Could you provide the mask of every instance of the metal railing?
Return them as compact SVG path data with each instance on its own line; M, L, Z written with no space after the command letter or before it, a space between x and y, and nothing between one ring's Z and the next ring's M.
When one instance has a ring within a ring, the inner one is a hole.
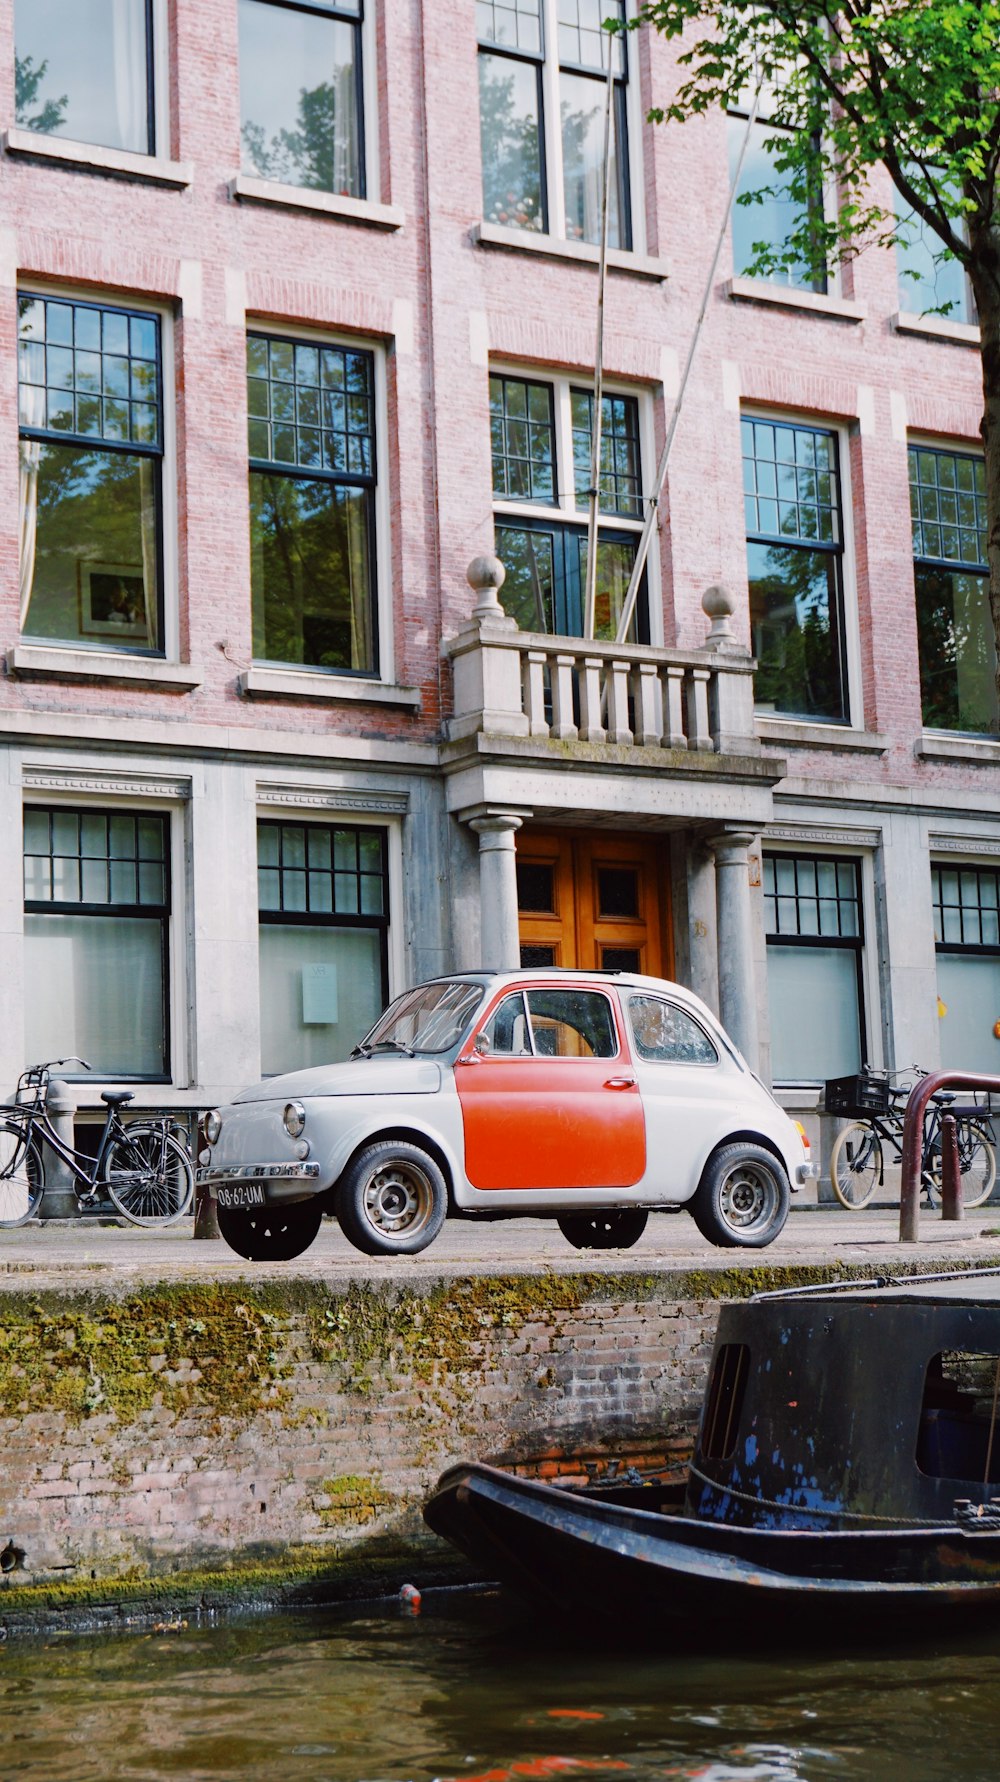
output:
M969 1089L987 1094L1000 1094L1000 1077L956 1070L946 1070L931 1074L915 1084L908 1097L904 1117L900 1194L900 1242L919 1242L919 1205L925 1117L929 1102L944 1089ZM961 1217L961 1189L958 1177L958 1158L954 1135L955 1121L946 1111L942 1119L942 1183L943 1217Z

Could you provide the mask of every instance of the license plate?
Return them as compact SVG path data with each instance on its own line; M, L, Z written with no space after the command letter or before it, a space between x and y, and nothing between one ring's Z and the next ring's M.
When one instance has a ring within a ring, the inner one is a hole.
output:
M263 1185L255 1182L219 1186L217 1193L218 1205L226 1209L234 1209L265 1205Z

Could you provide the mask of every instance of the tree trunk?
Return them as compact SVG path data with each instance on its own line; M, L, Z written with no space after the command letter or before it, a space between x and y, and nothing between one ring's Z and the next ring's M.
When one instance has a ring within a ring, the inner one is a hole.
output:
M989 568L989 600L997 659L996 677L998 706L1000 710L1000 230L994 226L971 240L972 256L970 276L979 318L984 405L981 432L983 441L987 516L987 560Z

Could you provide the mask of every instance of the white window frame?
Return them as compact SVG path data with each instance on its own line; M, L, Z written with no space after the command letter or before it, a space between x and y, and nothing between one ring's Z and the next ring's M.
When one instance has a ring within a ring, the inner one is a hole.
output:
M139 293L109 291L81 286L56 284L44 279L28 278L17 283L15 298L34 296L127 310L155 317L159 325L161 382L162 443L161 476L161 568L163 588L163 661L168 664L180 663L180 641L176 410L176 376L173 308ZM43 644L55 652L66 651L81 652L81 642L70 639L46 639ZM159 661L120 649L114 653L119 661ZM87 656L99 657L100 652L87 650Z
M503 359L489 359L489 374L547 385L553 393L555 462L558 501L552 505L492 496L493 522L531 518L574 524L586 532L589 505L577 505L573 472L571 391L584 390L594 395L593 372L569 373ZM640 462L640 512L637 518L602 510L599 517L599 530L623 531L640 538L645 523L646 481L656 466L654 400L650 389L606 378L601 384L604 397L629 397L637 403ZM645 564L650 645L663 647L663 612L658 551L650 551Z
M141 813L164 817L168 822L168 859L170 902L166 922L167 944L167 980L163 1006L169 1025L169 1046L165 1083L149 1083L150 1092L182 1089L190 1084L188 985L189 981L188 926L186 915L189 803L172 797L152 798L134 794L126 787L121 795L110 792L102 794L62 793L41 788L24 797L22 810L59 808L131 815ZM22 879L21 908L23 918L23 815L20 846ZM113 1083L116 1079L101 1075L96 1079L103 1083ZM85 1091L87 1080L85 1073L79 1081ZM59 904L53 903L53 911L58 914Z
M821 830L815 840L808 836L807 826L803 824L800 839L793 841L770 837L766 829L762 832L760 846L762 855L794 857L809 856L830 858L854 863L859 868L860 904L863 932L860 950L860 978L859 1010L868 1057L862 1060L874 1069L884 1068L884 1036L882 1018L882 1000L879 992L883 971L888 995L890 961L881 957L878 943L877 910L875 880L875 850L868 846L826 840L827 830ZM769 990L766 973L769 937L765 926L765 988L768 992L769 1044L771 1039ZM796 1090L798 1084L781 1082L779 1086L782 1092Z
M361 80L363 115L360 141L365 175L365 190L362 198L348 200L352 204L377 204L381 195L381 174L379 154L379 88L377 62L378 49L375 22L376 0L362 0L359 40L362 61ZM241 179L274 186L275 190L291 195L301 189L313 197L318 196L314 189L291 187L281 182L266 180L261 174L240 174ZM242 100L239 69L237 70L237 84L240 107ZM317 194L334 200L338 194ZM324 17L323 10L318 7L315 16ZM241 139L239 163L242 167L242 143ZM283 9L275 6L277 12Z
M529 240L568 242L574 246L580 245L566 233L560 98L560 63L558 51L558 0L541 0L541 14L543 55L541 59L542 127L540 142L549 226L547 233L534 234L524 230ZM633 51L634 33L628 32L619 37L626 60L625 105L628 146L628 213L631 230L631 247L614 249L615 253L645 255L647 247L642 154L643 109L640 101L637 59ZM628 22L635 20L637 0L625 0L625 15ZM490 53L485 43L479 45L479 53ZM511 230L513 240L523 231Z
M310 345L348 348L372 354L375 383L375 460L376 482L374 493L375 535L373 557L376 591L374 615L379 663L377 675L353 674L298 665L269 663L256 665L256 672L272 679L275 675L292 674L314 681L317 689L346 683L357 689L395 684L395 649L391 576L392 561L390 529L391 508L389 484L387 350L384 342L347 331L310 327L248 312L245 319L245 338L255 334L297 341ZM248 440L248 412L245 404L243 417L244 439ZM246 519L249 528L249 496Z
M847 722L789 714L756 712L757 721L800 724L816 731L822 736L845 730L864 731L860 624L850 456L852 424L810 411L786 410L744 402L740 407L740 419L769 421L793 426L812 427L837 435L843 536L842 570L844 646L847 680ZM746 548L746 531L744 522L744 553Z

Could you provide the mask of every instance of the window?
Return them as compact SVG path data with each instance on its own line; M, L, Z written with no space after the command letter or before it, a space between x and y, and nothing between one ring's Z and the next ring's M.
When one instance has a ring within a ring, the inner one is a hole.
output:
M20 451L19 501L21 629L27 636L100 648L163 653L162 542L163 416L160 323L156 315L110 306L23 293L18 302Z
M253 335L248 339L248 384L253 632L254 659L340 672L377 673L378 655L375 614L374 508L376 481L374 354L348 346Z
M823 222L823 193L819 186L804 195L795 190L796 180L791 171L781 171L776 164L781 152L775 145L783 138L793 139L793 131L780 128L768 118L769 91L764 89L757 117L751 125L738 185L734 197L731 226L734 276L746 276L761 248L780 256L794 234L813 219ZM771 283L822 293L827 290L827 278L802 263L789 266L777 266L763 275ZM730 173L734 174L747 132L753 97L748 95L746 104L729 112L727 122ZM753 194L761 194L756 201L741 202Z
M861 991L863 934L859 863L855 860L777 853L764 855L764 895L773 1082L816 1082L857 1071L866 1053Z
M363 0L239 0L241 127L244 172L260 178L355 198L366 196L362 77Z
M741 423L751 625L756 659L755 694L758 710L837 723L850 721L844 634L844 535L837 434L831 430L746 417Z
M976 318L971 289L964 267L950 254L924 220L908 206L905 199L896 193L898 236L896 244L899 307L904 313L917 314L935 313L944 315L947 320L965 324L974 323ZM964 226L958 220L955 225L959 231Z
M749 1373L750 1351L745 1344L722 1344L717 1351L698 1440L698 1449L702 1459L729 1459L735 1448Z
M909 451L910 492L914 547L914 568L923 722L928 728L994 734L1000 729L996 684L996 652L989 606L986 542L987 527L984 461L978 456L912 445Z
M627 998L629 1020L636 1053L645 1061L709 1065L718 1063L718 1055L714 1046L698 1023L685 1011L656 997L633 994Z
M617 1056L619 1047L610 1005L606 997L596 992L568 989L535 989L514 992L499 1005L484 1030L490 1048L500 1055L581 1058L609 1058Z
M984 1496L983 1486L1000 1482L1000 1436L997 1429L997 1406L1000 1395L1000 1356L992 1353L945 1351L932 1356L926 1372L915 1460L920 1471L931 1477L975 1482Z
M587 518L594 394L561 380L543 382L499 372L489 378L496 549L507 570L501 602L522 630L565 636L582 635L587 561ZM630 579L643 519L638 399L632 395L604 393L602 400L600 500L595 636L614 638ZM641 641L649 639L644 584L636 617Z
M156 814L30 807L24 813L25 981L32 988L25 1005L25 1055L30 1062L77 1054L106 1077L163 1080L168 1076L169 1041L167 996L169 907L168 818Z
M267 1075L344 1059L377 1019L387 1000L388 881L386 832L380 829L263 821L258 826L258 864L262 1070Z
M993 1029L1000 1016L1000 868L938 863L931 868L934 917L942 1068L995 1072L1000 1066L1000 1047Z
M477 0L484 220L509 229L543 233L571 241L600 242L608 53L613 54L612 155L608 225L609 246L632 248L626 110L628 65L626 41L621 35L612 40L602 28L605 18L625 19L623 0Z
M114 149L152 155L155 151L153 88L154 0L32 0L15 0L15 117L22 128Z

